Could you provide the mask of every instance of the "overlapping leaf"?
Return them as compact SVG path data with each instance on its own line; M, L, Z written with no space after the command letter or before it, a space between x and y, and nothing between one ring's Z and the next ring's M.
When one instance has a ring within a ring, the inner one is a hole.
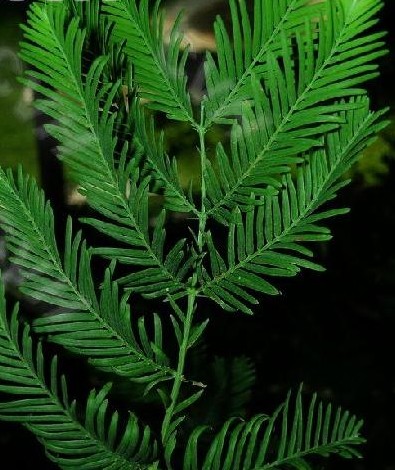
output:
M22 293L53 306L54 313L37 320L35 327L38 332L50 335L50 340L57 343L74 352L89 358L89 362L103 370L116 373L135 381L151 386L158 382L172 377L175 373L168 365L168 361L162 350L162 332L161 323L158 317L154 316L154 340L149 340L141 319L138 340L132 333L130 312L126 295L119 299L117 284L111 281L111 271L107 270L100 298L96 295L91 269L91 256L79 232L73 239L71 223L67 226L64 261L60 258L54 237L54 220L51 207L45 200L43 192L39 190L34 182L20 172L16 184L11 172L6 175L0 169L0 215L1 227L6 235L7 246L12 255L10 260L20 267L23 276Z
M279 33L281 48L276 55L269 50L265 55L265 72L260 78L258 74L247 79L248 93L239 103L242 124L235 123L232 127L230 156L220 143L217 149L217 171L208 165L207 178L207 204L208 214L225 224L229 221L230 209L239 204L246 205L251 192L262 196L268 184L277 187L282 184L278 176L288 171L290 165L299 161L301 152L322 144L322 136L336 127L340 121L336 115L339 107L348 108L354 105L349 101L340 105L333 100L364 93L358 86L363 82L377 75L377 65L374 61L385 53L382 40L384 33L370 32L369 28L377 21L376 15L381 5L380 0L363 0L359 2L344 2L348 5L343 10L343 2L337 0L325 3L326 8L320 19L318 33L307 19L304 28L296 30L293 44L288 32L283 30Z
M110 387L106 386L98 392L93 390L89 395L82 418L75 401L69 402L66 380L58 375L56 355L50 362L49 380L46 376L46 368L41 343L37 347L33 346L28 325L20 331L18 316L18 307L14 308L11 318L7 319L3 282L0 286L0 392L6 393L7 401L0 401L0 420L22 423L35 435L45 448L47 456L61 468L96 469L152 469L155 464L157 453L157 444L153 438L149 428L140 424L134 415L130 415L124 427L120 425L119 414L108 411L108 401L106 397ZM15 400L9 399L12 395L16 396Z
M149 234L148 197L150 178L141 180L135 159L129 155L127 142L123 143L121 157L117 153L117 141L114 130L116 114L111 111L113 102L120 90L120 84L101 83L103 69L107 61L105 57L98 58L91 66L86 76L82 75L81 67L84 32L78 26L78 18L74 18L67 26L67 10L61 2L49 5L33 4L29 14L29 25L24 27L26 40L22 43L21 57L38 70L30 70L26 73L30 79L39 79L40 83L29 81L30 86L48 99L36 101L37 107L56 120L56 123L47 126L47 130L61 143L60 156L69 167L76 181L81 185L89 203L97 212L111 221L107 222L93 218L86 221L107 235L126 244L128 248L118 251L118 258L148 268L139 273L146 282L147 289L151 295L155 295L155 285L161 286L158 294L177 292L184 289L181 270L162 251L165 234L163 227L157 232L160 236L151 240ZM179 253L183 253L181 243L176 245ZM140 291L144 292L144 288L140 285Z
M310 403L306 415L302 403L301 390L296 397L294 411L291 411L290 393L284 404L279 407L272 417L259 415L247 421L234 418L226 422L218 433L214 436L210 436L211 445L207 453L202 457L200 450L199 441L210 428L203 426L196 429L190 435L185 454L183 470L264 470L285 468L293 468L299 470L311 470L311 466L306 462L305 458L310 455L328 456L332 454L339 454L343 457L348 458L361 455L354 447L364 442L359 433L363 421L357 421L355 417L339 408L333 413L331 405L325 406L321 403L317 404L317 398L315 394Z
M262 197L259 205L255 207L252 202L250 210L243 215L239 208L234 211L228 234L227 258L226 262L215 246L210 233L206 234L210 263L210 267L201 269L202 292L217 302L224 308L252 313L247 304L258 303L251 291L272 295L277 294L277 290L267 278L283 276L295 276L301 267L319 270L323 269L310 260L312 252L304 246L304 242L327 240L331 238L329 230L319 224L322 220L345 212L345 209L321 210L322 205L334 197L339 189L349 182L339 179L371 141L379 130L387 124L379 119L383 113L369 113L369 104L366 98L356 100L352 100L350 104L359 105L356 109L342 113L341 117L344 122L339 130L328 134L325 140L325 147L309 153L305 158L305 162L298 166L296 183L289 174L282 181L282 188L278 195L267 195Z
M179 18L175 23L170 34L169 43L166 48L163 39L163 16L159 11L160 1L156 1L153 9L149 9L149 0L120 0L116 1L106 0L104 4L103 11L109 15L111 20L115 22L114 37L119 42L126 40L126 50L135 68L135 77L140 97L149 100L147 104L150 108L164 112L172 119L194 123L190 96L187 90L187 80L185 72L185 65L188 53L188 48L181 52L182 36L179 29Z

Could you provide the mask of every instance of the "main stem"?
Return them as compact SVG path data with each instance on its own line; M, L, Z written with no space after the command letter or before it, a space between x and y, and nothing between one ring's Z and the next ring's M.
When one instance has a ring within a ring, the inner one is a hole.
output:
M206 166L206 162L207 158L205 142L205 134L206 130L204 126L204 107L202 110L202 120L201 124L197 129L199 135L200 149L201 171L201 209L199 217L199 225L197 242L199 255L202 255L203 251L204 243L204 237L206 226L207 220L207 216L205 203L206 197L206 184L205 180ZM195 269L194 275L195 283L197 282L197 273Z
M184 323L183 338L180 348L178 358L178 364L176 373L170 397L170 404L166 411L162 426L162 441L165 445L170 436L169 434L169 430L171 423L178 401L182 380L183 382L183 377L185 365L185 361L189 343L195 305L195 301L197 293L196 289L191 289L188 295L188 305L187 312Z
M183 324L183 337L179 350L177 370L170 396L170 404L166 410L162 426L162 441L165 446L171 434L170 429L178 402L184 372L186 357L189 345L198 291L197 285L198 279L197 274L198 264L201 263L202 256L199 256L191 280L191 286L188 291L188 299L187 312ZM206 193L206 186L204 177L206 169L206 162L205 129L203 124L204 118L204 108L202 111L201 125L196 127L199 136L200 146L201 172L201 208L199 216L199 223L197 241L198 255L203 255L204 240L207 218L205 203Z

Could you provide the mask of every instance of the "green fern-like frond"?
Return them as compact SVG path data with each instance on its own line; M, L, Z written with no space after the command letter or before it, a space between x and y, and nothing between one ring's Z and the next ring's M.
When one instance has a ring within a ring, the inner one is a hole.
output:
M333 413L331 405L324 406L321 402L317 405L317 398L314 394L306 413L302 403L301 390L296 397L294 411L290 409L291 400L289 394L284 404L279 407L272 417L259 415L247 421L234 418L226 422L218 433L210 439L211 444L208 451L203 458L200 453L199 440L208 432L209 428L204 426L198 428L192 432L189 438L184 459L183 470L263 470L289 468L300 470L311 470L310 466L305 459L313 454L326 457L332 454L338 454L346 458L361 456L355 447L365 442L359 433L362 425L362 421L357 421L355 417L339 408Z
M69 167L75 179L81 185L91 207L111 221L107 222L93 218L85 220L109 236L128 245L119 258L124 260L129 252L128 262L149 268L143 270L142 278L146 280L147 289L152 295L156 285L161 288L159 294L177 292L184 289L180 270L163 253L161 244L165 235L165 231L160 231L160 238L151 240L149 236L148 203L149 177L141 181L135 162L128 160L128 144L124 143L120 158L116 153L117 140L114 134L114 123L116 115L110 111L113 101L119 90L120 84L101 84L100 80L107 59L101 56L92 64L85 78L81 73L82 52L84 32L78 28L78 19L74 18L67 26L67 9L61 2L49 5L33 4L29 14L29 25L25 27L25 40L22 44L21 57L36 69L27 71L28 78L41 80L41 84L29 80L29 84L48 99L36 101L36 106L58 122L47 126L47 130L60 142L60 157ZM178 251L182 254L182 246L177 245Z
M317 138L316 133L327 133L337 128L341 122L341 117L338 113L353 106L349 103L341 103L315 109L300 116L299 123L303 129L287 130L287 139L280 139L274 143L270 136L273 129L269 130L265 123L272 123L271 118L266 116L271 105L257 82L251 85L255 90L256 103L253 110L248 104L243 106L242 124L233 124L231 135L231 152L229 157L222 144L217 145L215 164L208 162L206 174L207 182L207 197L206 201L207 213L224 225L228 225L232 215L232 210L237 207L244 211L249 210L254 203L251 197L252 193L258 197L255 202L259 206L261 196L276 194L278 189L282 186L281 175L289 173L292 165L303 162L302 153L322 144L322 140ZM271 147L269 153L266 152L267 146ZM315 120L310 119L314 115ZM317 122L321 123L318 127Z
M277 54L281 48L281 37L283 33L292 34L304 25L308 21L318 17L321 13L323 8L322 3L311 5L305 0L288 0L280 2L274 2L270 0L254 0L253 19L250 18L245 0L229 0L232 23L232 36L229 37L228 31L222 19L218 17L214 26L216 42L217 56L216 62L209 52L205 66L205 74L207 82L207 97L205 101L206 117L205 127L210 127L212 123L228 123L230 116L243 114L241 106L244 101L253 98L250 87L250 78L255 75L260 77L267 72L268 66L267 61L270 54Z
M233 125L231 140L231 152L229 157L220 144L217 150L217 171L207 168L207 212L225 224L229 219L229 208L246 205L251 192L263 194L267 184L279 186L278 175L289 171L289 165L299 162L300 153L321 144L323 135L334 129L339 122L336 113L341 105L344 109L353 105L349 101L337 106L333 100L363 93L358 85L377 75L375 60L386 53L382 39L385 33L375 32L366 32L376 21L376 15L382 4L379 0L367 0L356 2L344 9L340 0L324 3L327 7L319 22L318 45L315 39L317 33L308 20L302 30L298 29L295 34L295 46L291 47L289 33L283 29L280 35L281 48L278 52L278 57L270 50L266 55L266 70L260 80L257 75L248 78L249 95L240 101L239 105L242 123Z
M251 313L251 304L258 304L258 294L278 294L273 277L295 276L302 268L321 270L306 243L330 240L330 230L322 225L326 219L348 211L327 205L348 182L341 178L385 124L382 112L371 112L362 84L377 75L377 61L385 52L382 32L375 30L381 0L251 0L229 0L230 28L218 17L214 26L217 54L207 54L204 68L207 90L196 113L192 105L185 71L188 54L181 31L181 15L177 18L166 42L161 0L94 0L90 2L37 0L29 9L20 56L29 66L23 81L40 95L35 106L53 120L45 128L59 143L59 155L86 198L90 212L79 220L100 234L100 243L90 248L68 218L62 254L56 242L52 207L34 181L18 170L18 175L0 170L0 228L4 233L11 261L21 275L20 293L45 304L50 311L21 328L18 307L8 317L4 297L4 285L0 283L0 392L6 392L0 406L0 419L22 423L43 443L50 459L63 468L104 469L263 470L292 468L310 470L309 457L336 454L346 458L360 455L356 447L364 441L359 434L362 423L345 411L318 403L315 395L306 409L301 389L271 416L261 415L245 420L256 372L247 358L207 359L197 382L185 378L190 351L200 342L210 319L197 310L201 297L216 301L224 310ZM150 428L139 423L133 413L127 420L108 410L108 386L91 393L83 410L68 399L66 380L58 376L56 356L46 364L41 341L35 346L30 331L74 354L102 371L121 376L134 395L145 394L140 406L162 402L164 410L155 423L159 443ZM201 174L199 197L181 183L175 157L166 153L166 134L158 132L157 111L186 126L196 139ZM164 299L172 309L167 318L150 311L136 314L130 304L137 293L147 299ZM165 225L170 211L183 214L187 236L168 243ZM215 125L225 125L231 139L211 145L216 133ZM163 207L153 224L151 200L163 199ZM227 236L214 231L218 221Z
M41 342L37 347L33 346L29 327L25 326L21 332L18 317L18 306L14 308L11 318L7 319L3 283L0 287L0 392L7 394L8 399L0 402L0 420L18 422L26 426L38 439L45 448L47 456L62 469L100 469L139 470L156 468L157 444L153 438L149 428L140 424L134 415L130 415L122 432L118 413L109 413L107 396L110 387L106 386L98 392L93 390L89 395L83 417L77 408L77 402L69 401L65 376L59 377L56 356L49 362L50 366L49 379L46 378L46 369ZM15 400L9 399L13 395L17 396Z
M46 203L44 195L30 177L24 177L20 169L16 183L10 171L6 174L0 169L0 216L1 226L6 235L7 246L12 255L10 260L22 270L23 280L21 291L28 296L47 303L58 310L53 314L36 320L35 329L40 333L50 334L50 340L59 344L71 351L89 358L89 362L107 372L114 372L135 381L151 385L174 376L175 372L169 367L167 358L162 351L162 327L158 317L154 317L155 340L151 342L147 340L147 334L144 330L144 324L140 324L138 341L134 336L131 327L130 309L125 295L119 300L117 284L111 281L111 270L107 269L101 295L97 298L91 271L91 255L79 232L73 239L71 221L67 227L64 259L62 263L54 237L54 219L51 207Z
M154 8L150 9L148 0L121 0L114 2L109 0L104 2L103 11L109 15L111 20L115 22L114 37L120 42L126 40L126 50L135 69L135 77L140 97L148 100L147 105L152 109L158 110L167 114L169 118L180 121L187 121L193 124L195 123L193 115L190 96L187 90L187 80L185 72L185 65L188 54L188 49L181 51L182 36L179 29L179 18L175 23L171 32L169 44L165 47L163 36L163 14L159 11L160 1L156 1Z
M228 233L227 261L225 261L214 245L211 235L207 233L207 244L210 260L210 276L207 269L203 268L201 272L202 284L202 292L219 303L224 308L230 310L235 309L250 313L249 303L257 303L256 298L247 291L253 291L271 295L278 294L277 290L266 277L296 276L301 267L319 270L323 269L310 260L312 252L300 243L315 241L324 241L331 238L329 230L317 223L329 217L344 213L344 209L317 212L325 203L333 198L339 189L346 185L349 181L339 180L344 173L356 160L364 148L375 138L375 134L387 124L380 119L383 112L375 113L369 112L369 99L361 98L356 101L352 99L351 104L359 104L356 109L342 113L340 118L344 121L339 130L328 134L325 141L325 147L312 152L305 157L305 162L298 167L296 185L289 173L282 181L282 188L278 194L263 196L256 208L253 201L248 212L244 216L239 208L235 209Z

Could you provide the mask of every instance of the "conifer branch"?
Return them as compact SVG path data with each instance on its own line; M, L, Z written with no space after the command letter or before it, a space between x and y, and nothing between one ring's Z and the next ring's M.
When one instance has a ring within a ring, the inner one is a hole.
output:
M256 293L273 295L279 292L269 278L295 275L303 268L322 270L304 243L330 240L330 230L320 222L348 211L324 207L349 182L341 178L385 124L382 111L373 113L360 83L377 76L376 60L385 53L382 32L370 32L381 6L381 0L280 0L255 0L252 16L245 0L230 0L232 38L221 18L215 24L217 59L208 53L205 65L207 95L202 99L200 121L195 121L185 73L188 49L183 50L179 16L165 46L159 0L151 7L149 0L95 0L83 6L76 1L46 2L37 0L30 9L20 56L32 67L23 81L43 96L35 106L54 120L46 129L60 142L60 154L96 214L80 220L113 239L110 246L88 248L80 231L74 234L70 217L66 226L64 252L61 256L55 238L53 212L41 189L19 169L17 177L0 169L0 222L11 258L22 274L21 293L53 307L49 315L32 319L32 331L82 357L98 368L144 386L146 393L154 388L164 405L164 415L159 417L160 446L149 429L131 415L122 434L118 434L118 413L108 414L108 386L89 395L83 424L75 402L69 403L65 378L58 378L56 356L46 367L41 343L34 349L29 325L20 330L18 308L7 318L3 286L0 282L0 391L8 394L0 406L0 419L21 422L45 445L49 458L63 468L156 470L160 467L172 470L177 455L176 467L185 470L266 470L284 467L308 470L307 456L360 457L356 447L365 441L359 434L362 423L345 411L317 404L315 394L305 414L300 388L292 407L289 396L271 417L262 414L246 419L225 415L217 432L202 423L217 424L209 406L191 410L205 391L205 384L184 379L189 351L200 341L209 320L197 321L198 298L207 296L225 310L252 313L249 305L258 303ZM158 138L153 116L149 122L147 108L165 113L169 119L186 122L198 136L201 171L199 208L191 191L184 191L179 178L176 160L166 155L163 134ZM172 367L164 349L165 336L160 314L132 317L130 295L138 293L147 299L160 298L169 301L176 344L177 365ZM255 373L250 360L233 358L228 379L229 412L244 415ZM170 247L166 246L166 210L190 214L198 223L189 240L180 238ZM214 124L232 124L229 149L219 141L213 162L208 157L207 131ZM153 228L149 222L149 195L163 193L165 204ZM199 380L225 378L226 362L219 358ZM91 256L99 255L110 261L99 275L92 275ZM227 227L227 243L209 230L212 219ZM115 281L119 263L133 268ZM91 59L95 52L86 50L91 43L104 55Z
M91 271L89 251L81 240L80 232L74 239L70 222L66 234L65 262L62 263L56 244L54 234L54 220L52 210L33 180L24 177L20 168L16 184L11 171L7 175L0 169L0 220L6 236L8 250L12 253L11 260L21 269L23 276L21 291L27 295L61 310L35 321L35 330L42 334L50 334L49 339L75 353L87 357L91 364L107 372L114 372L131 380L149 385L175 376L175 372L168 365L165 357L152 356L141 347L131 331L130 312L125 302L126 298L119 301L117 285L111 282L111 274L108 269L100 299L96 297Z
M296 395L294 411L290 411L291 393L272 416L258 415L246 421L235 418L229 419L216 434L210 436L210 447L206 453L202 454L199 444L200 439L210 431L208 426L196 427L190 435L184 456L183 470L217 470L232 470L236 469L261 470L278 469L288 467L297 470L311 470L305 458L314 454L327 457L332 454L337 454L345 458L358 457L362 455L354 448L365 441L359 434L363 423L339 407L334 413L331 405L324 406L322 402L317 404L317 396L314 395L306 411L302 403L302 389Z
M0 401L0 419L12 422L19 422L32 432L45 447L47 456L61 468L100 469L104 467L121 470L148 470L156 460L157 444L152 438L149 428L140 426L135 416L130 415L123 433L119 434L118 412L109 415L107 395L110 389L108 385L98 392L92 390L87 401L84 425L80 420L75 401L69 401L65 376L59 378L57 370L57 356L50 361L50 384L45 377L46 372L41 342L34 349L29 327L25 325L20 336L18 305L14 308L11 319L7 319L3 282L0 286L0 391L10 396L15 395L15 400ZM105 419L109 419L110 426L107 431Z
M78 27L78 20L74 19L66 27L67 11L62 2L49 5L33 4L30 13L29 26L24 26L25 40L22 44L21 58L41 71L27 71L28 76L42 81L43 85L30 81L31 87L49 99L38 101L35 105L50 116L58 120L58 124L47 125L47 130L62 144L60 148L61 158L69 167L76 181L81 185L89 203L96 211L112 221L107 223L90 218L84 220L104 233L133 247L130 251L123 251L120 258L124 260L129 252L130 262L150 267L145 270L146 288L141 290L153 294L154 281L161 288L157 295L169 292L185 291L185 286L176 265L166 261L157 246L153 246L148 233L148 203L147 199L149 180L139 181L139 174L133 161L127 162L127 141L124 145L119 165L116 168L114 127L115 115L109 111L120 84L100 84L100 78L107 59L102 57L94 61L84 81L81 73L82 53L84 34ZM128 181L132 177L131 194L127 195ZM100 111L100 103L103 99L104 103Z
M326 148L311 152L305 158L305 162L299 166L295 185L290 175L282 180L283 188L279 195L262 197L259 206L252 202L251 207L244 220L240 209L236 209L233 215L234 219L229 228L227 262L222 257L215 247L209 232L207 237L211 276L206 267L201 270L201 292L218 302L223 308L230 310L238 309L247 313L253 313L246 304L256 304L258 300L246 290L252 290L271 295L278 294L278 290L264 278L275 276L295 276L302 267L317 270L323 269L308 259L313 254L299 242L317 241L325 241L331 238L329 230L315 223L330 217L344 213L344 209L334 209L330 211L317 212L325 203L335 197L338 190L349 182L339 180L359 156L365 147L375 139L375 134L388 124L380 119L385 111L370 114L367 99L362 98L356 102L360 105L354 110L342 113L344 123L337 132L329 133L326 139Z
M268 184L275 187L282 186L278 176L289 171L290 165L301 161L301 153L322 144L322 136L336 128L339 122L335 114L350 105L339 105L333 100L364 93L357 85L377 75L377 65L371 62L386 53L381 40L385 33L373 33L361 38L360 34L377 22L374 18L381 6L380 0L368 0L361 2L353 2L344 12L341 0L326 3L326 13L320 22L318 52L313 49L315 43L310 23L306 23L305 31L296 33L298 65L295 69L288 33L282 32L282 48L280 62L270 50L266 55L268 69L263 81L263 90L257 77L252 77L248 85L251 94L254 98L253 105L241 103L242 124L233 124L231 140L231 156L227 155L220 143L217 149L217 160L223 174L218 176L214 170L209 168L206 177L209 182L208 216L214 216L222 223L227 224L232 209L237 206L248 207L249 194L264 195Z

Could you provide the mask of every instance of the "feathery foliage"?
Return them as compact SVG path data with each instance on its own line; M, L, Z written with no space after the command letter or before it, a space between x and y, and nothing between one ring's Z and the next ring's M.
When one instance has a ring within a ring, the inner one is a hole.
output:
M245 0L229 0L230 26L218 17L214 26L216 53L207 53L204 66L206 92L197 106L190 97L186 72L188 56L179 15L166 41L161 0L107 0L48 2L38 0L30 6L20 54L29 68L21 80L38 94L34 105L53 120L45 128L59 143L58 154L86 197L89 212L79 220L84 230L74 231L70 216L67 220L64 247L61 251L56 240L52 207L34 181L20 169L17 175L0 169L0 221L11 260L21 273L20 293L46 305L48 313L23 320L17 306L9 316L1 283L0 293L0 419L19 422L35 434L50 458L62 468L107 469L261 470L279 468L310 469L309 456L361 457L356 447L365 441L360 435L361 422L347 412L318 402L315 394L306 409L301 388L292 402L290 394L273 415L248 416L255 375L253 362L244 356L212 359L199 353L201 374L187 378L189 352L198 350L210 317L198 309L201 296L219 304L222 309L250 314L259 297L278 294L275 277L294 276L303 268L321 271L307 243L328 241L332 236L324 220L348 212L329 204L348 182L341 177L386 124L383 111L373 112L363 84L377 75L378 59L385 53L384 34L375 28L381 0L280 0L252 0L252 10ZM147 426L133 414L124 419L109 411L110 385L91 393L84 408L68 400L66 381L57 371L57 356L45 361L44 341L85 360L107 378L125 381L135 394L141 393L153 411L145 414ZM198 191L182 187L176 157L166 154L166 132L160 131L157 115L186 123L196 135L202 177ZM187 235L170 240L165 231L170 212L183 214ZM207 134L215 124L225 126L231 138L209 149ZM151 198L160 196L164 204L155 220L151 214ZM160 300L163 310L155 314L148 299ZM227 231L223 240L216 229Z
M51 305L55 313L35 320L33 326L36 332L40 334L49 333L51 341L88 358L89 362L103 370L114 372L135 381L149 384L172 377L175 373L168 365L168 360L162 350L162 330L160 318L154 314L155 337L152 345L147 337L144 324L140 322L138 340L134 335L131 325L130 307L127 302L128 294L119 299L118 285L111 280L111 267L106 270L103 286L99 299L95 291L91 270L91 254L79 232L73 238L71 220L67 224L64 258L62 262L54 237L54 220L51 207L47 204L43 193L29 177L24 177L20 170L16 183L10 171L6 174L0 169L0 200L2 227L6 235L7 247L11 254L11 259L21 270L24 280L21 290L24 294Z
M120 83L101 83L103 70L108 59L104 56L97 58L83 77L81 68L83 43L85 34L78 26L78 18L73 18L69 24L67 10L64 6L33 4L30 13L28 26L24 26L27 42L22 43L21 57L39 70L28 70L29 84L46 98L37 101L36 107L56 120L56 124L48 124L45 129L60 142L60 157L68 166L74 178L82 187L91 207L107 220L92 218L84 220L98 230L126 244L128 248L117 248L118 257L128 263L146 267L137 278L140 290L145 290L152 295L165 290L175 292L182 288L183 270L181 266L182 257L178 264L170 257L164 257L162 249L166 235L159 223L151 241L148 232L148 198L150 177L140 178L139 169L127 158L129 142L123 142L120 154L116 152L117 139L114 130L115 113L111 112L111 106L119 90ZM177 246L177 252L182 254L182 246ZM40 80L39 84L30 80ZM143 278L145 287L141 286Z
M151 469L157 452L157 443L152 439L149 427L142 427L134 415L129 416L123 433L119 433L119 412L109 413L107 395L111 386L106 386L97 393L94 389L88 397L83 419L79 416L76 401L69 401L66 379L58 374L58 363L56 355L51 359L47 373L41 342L36 347L32 340L29 326L25 325L21 332L17 304L9 320L6 314L4 283L0 282L0 368L1 380L0 391L16 398L3 401L0 405L0 418L6 421L20 422L30 430L44 446L49 459L56 463L62 468L79 468L84 469L101 468L122 469Z
M306 455L317 454L323 456L328 456L332 453L337 453L346 458L354 457L359 455L353 446L364 441L358 434L363 423L339 408L333 414L331 404L326 407L321 403L316 406L317 398L314 394L309 406L306 421L304 421L302 400L300 390L295 399L295 409L292 417L290 410L290 393L284 403L279 407L271 417L264 415L258 415L247 421L234 418L227 421L216 435L212 438L210 447L204 459L200 461L198 455L199 439L209 428L203 426L194 430L189 438L185 454L183 469L188 470L197 470L201 468L213 470L251 469L260 470L283 468L285 466L299 470L308 470L312 468L303 460ZM280 431L280 439L278 444L272 443L276 426Z
M343 124L326 136L324 146L305 155L302 163L297 166L295 182L289 173L281 179L281 185L278 192L259 197L252 194L249 199L248 210L243 214L239 206L234 210L228 231L227 261L226 262L214 246L210 233L207 234L211 276L206 269L202 269L202 291L208 296L215 299L224 309L239 309L248 313L253 313L246 305L257 301L246 289L271 295L278 294L277 290L266 277L294 276L303 268L318 270L323 269L310 260L313 253L299 242L325 241L331 238L329 230L319 224L324 219L345 213L344 209L321 210L322 206L336 195L337 191L349 182L339 179L357 159L361 151L385 124L380 118L382 114L369 112L369 103L367 97L360 97L350 103L358 108L338 113Z

